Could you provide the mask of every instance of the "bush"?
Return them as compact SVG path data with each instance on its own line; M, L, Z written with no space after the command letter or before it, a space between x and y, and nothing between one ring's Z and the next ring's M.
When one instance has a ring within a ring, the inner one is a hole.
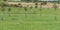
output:
M22 5L18 6L22 8Z
M35 3L35 5L38 5L38 3Z
M41 5L46 5L48 3L46 2L42 2Z
M35 8L39 8L37 7L38 5L38 3L35 3Z
M27 7L24 7L24 10L27 11Z
M36 4L35 8L38 8Z
M57 4L54 4L53 7L55 9L57 9L58 8Z
M3 12L5 11L5 7L2 6L1 9L2 13Z
M12 4L9 5L12 7L14 7L14 5Z
M10 6L8 9L9 13L11 10Z
M22 7L21 3L18 3L18 6L22 8Z
M21 5L21 3L18 3L18 5Z
M7 6L8 8L9 4L5 3L1 3L1 6L5 6L3 7Z
M14 7L20 7L16 4L14 4Z
M32 7L31 5L30 9L34 8Z

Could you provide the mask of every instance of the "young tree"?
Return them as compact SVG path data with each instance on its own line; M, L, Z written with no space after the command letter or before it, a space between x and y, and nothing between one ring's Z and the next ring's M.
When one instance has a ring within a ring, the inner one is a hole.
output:
M5 8L5 3L2 3L1 6L1 10L3 13L4 15L5 11L4 13L6 6Z
M57 18L56 13L57 15L56 11L58 7L57 4L54 3L53 7L55 12L54 15L55 13L55 20L57 20Z
M27 7L24 7L25 13L25 17L27 17L27 12L26 14L27 10Z
M32 7L31 5L30 9L34 8Z
M14 4L15 7L20 7L16 4Z
M42 4L40 4L40 9L39 7L40 13L40 17L42 13L41 14L42 8Z
M55 10L55 12L58 7L57 4L54 3L53 7Z
M25 13L27 11L27 7L24 7Z
M2 15L1 20L5 19L3 18L5 13L5 7L3 6L1 6Z
M46 5L48 3L46 2L42 2L41 5Z
M5 7L2 7L1 10L3 13L5 11Z
M8 9L9 16L10 16L11 8L10 6Z
M22 7L21 3L18 3L19 7L21 7L22 9Z
M9 5L3 2L1 5L3 7L7 7L5 6Z
M35 3L35 8L39 7L38 6L38 3Z
M21 3L18 3L18 5L21 5Z

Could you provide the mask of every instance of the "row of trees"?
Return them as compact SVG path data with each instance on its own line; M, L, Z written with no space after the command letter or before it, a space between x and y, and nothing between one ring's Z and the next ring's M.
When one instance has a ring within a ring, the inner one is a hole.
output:
M15 2L20 1L21 3L21 1L25 2L23 1L28 2L35 2L35 0L2 0L6 2L7 1L17 1Z
M2 0L5 1L13 1L18 2L16 1L23 2L21 1L26 2L40 2L38 1L43 2L50 2L48 1L52 2L56 2L60 3L60 0L50 0L52 1L48 0Z

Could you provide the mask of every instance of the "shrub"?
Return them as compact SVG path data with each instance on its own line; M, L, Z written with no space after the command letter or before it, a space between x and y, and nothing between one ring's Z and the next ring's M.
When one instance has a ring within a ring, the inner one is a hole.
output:
M35 8L38 8L36 5Z
M14 4L14 7L20 7L16 4Z
M8 9L9 13L11 10L10 6Z
M1 6L5 6L3 7L8 6L10 5L6 3L1 3Z
M55 9L57 9L58 8L57 4L54 4L53 7Z
M27 7L24 7L24 10L27 11Z
M21 5L21 3L18 3L18 5Z
M41 5L46 5L48 3L46 2L42 2Z
M38 4L39 3L35 3L35 8L37 8Z
M30 9L34 8L32 7L31 5Z
M38 3L35 3L35 5L38 5Z

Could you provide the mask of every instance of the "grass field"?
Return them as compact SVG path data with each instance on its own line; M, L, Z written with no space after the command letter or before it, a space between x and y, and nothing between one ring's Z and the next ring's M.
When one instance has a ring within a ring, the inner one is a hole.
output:
M31 9L27 8L28 10L25 12L24 8L17 8L19 7L15 8L11 7L12 10L11 11L10 17L8 13L7 6L3 15L3 12L2 12L0 7L0 30L60 30L60 11L59 7L56 11L56 15L55 14L55 10L53 8L49 8L49 10L46 8L42 8L42 11L39 10L39 8L35 8ZM55 21L55 15L57 18ZM28 13L32 13L32 14L28 14ZM33 14L33 13L34 13L35 14ZM40 13L41 13L41 14L40 15ZM2 18L4 19L1 19Z

